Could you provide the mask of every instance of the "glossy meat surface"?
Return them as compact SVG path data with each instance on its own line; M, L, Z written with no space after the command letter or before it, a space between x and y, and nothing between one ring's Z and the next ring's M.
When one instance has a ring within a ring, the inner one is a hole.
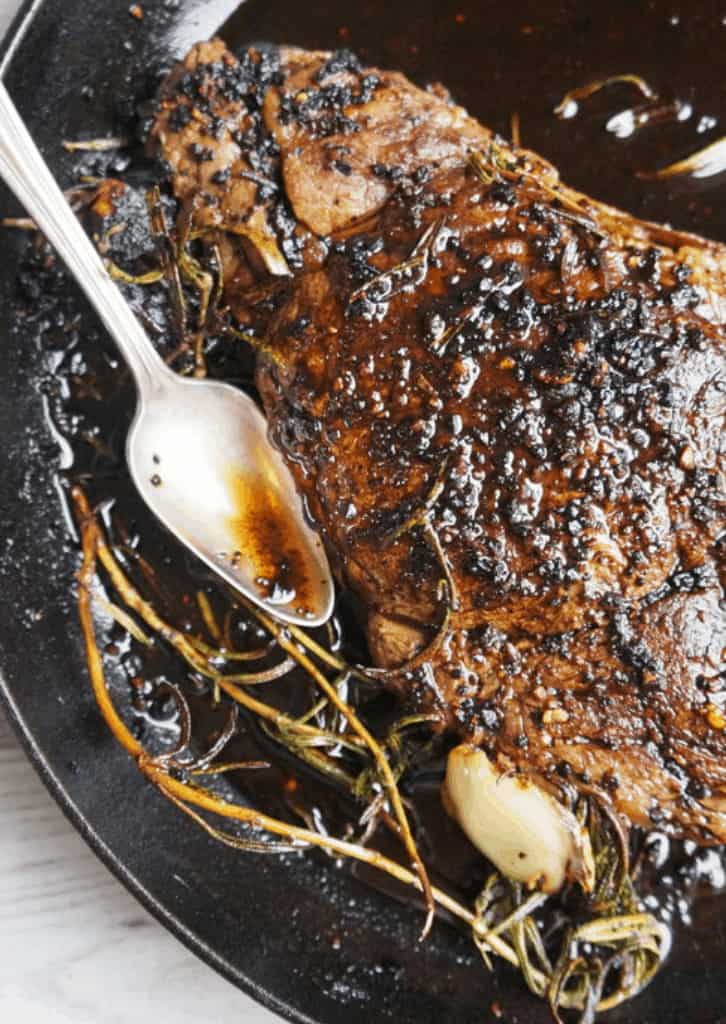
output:
M604 793L629 820L708 842L726 840L726 615L723 594L726 249L716 244L638 221L565 188L551 164L494 138L439 91L421 91L396 74L363 68L351 57L286 50L233 56L215 41L194 49L168 86L154 133L188 213L223 239L228 300L238 317L266 335L257 377L275 440L286 454L344 585L357 596L374 660L412 704L439 710L443 724L484 747L502 766Z

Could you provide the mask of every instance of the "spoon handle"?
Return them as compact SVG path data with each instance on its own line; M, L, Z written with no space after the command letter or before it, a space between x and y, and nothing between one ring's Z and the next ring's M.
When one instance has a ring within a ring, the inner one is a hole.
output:
M171 373L154 349L146 334L121 293L110 277L95 248L83 230L22 121L4 85L0 81L0 175L28 212L76 279L117 344L133 373L142 396L156 390Z

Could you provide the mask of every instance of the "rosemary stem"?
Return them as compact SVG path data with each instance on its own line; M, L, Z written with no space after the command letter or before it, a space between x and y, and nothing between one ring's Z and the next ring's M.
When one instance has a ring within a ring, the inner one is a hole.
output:
M427 871L418 851L391 766L379 743L361 721L350 706L340 696L334 683L330 682L312 661L289 637L287 631L258 608L255 613L264 626L275 636L280 647L288 653L305 669L334 707L345 717L351 728L364 742L374 758L380 778L389 798L392 810L401 828L401 838L421 881L428 913L424 926L422 938L429 932L432 923L434 908L433 894Z

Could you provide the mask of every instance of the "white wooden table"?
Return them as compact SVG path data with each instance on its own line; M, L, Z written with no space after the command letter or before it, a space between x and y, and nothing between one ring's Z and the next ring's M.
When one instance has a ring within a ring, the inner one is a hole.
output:
M160 926L112 876L77 835L36 776L0 711L0 1021L33 1024L144 1024L148 1021L179 1024L273 1024L280 1019L259 1007L197 959ZM19 0L0 0L0 36L13 16Z

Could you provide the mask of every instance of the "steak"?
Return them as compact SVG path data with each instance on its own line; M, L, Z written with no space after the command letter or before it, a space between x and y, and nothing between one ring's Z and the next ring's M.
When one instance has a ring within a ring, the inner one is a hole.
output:
M363 67L351 53L316 53L284 48L251 49L236 57L218 40L196 46L164 85L151 142L168 162L183 216L221 245L227 301L236 317L262 339L256 377L275 442L285 454L342 586L353 595L380 675L414 706L438 713L442 726L485 751L497 768L603 795L631 822L704 843L726 842L726 613L724 604L726 344L726 246L636 219L565 187L552 164L497 137L455 105L442 87L420 90L398 73Z

